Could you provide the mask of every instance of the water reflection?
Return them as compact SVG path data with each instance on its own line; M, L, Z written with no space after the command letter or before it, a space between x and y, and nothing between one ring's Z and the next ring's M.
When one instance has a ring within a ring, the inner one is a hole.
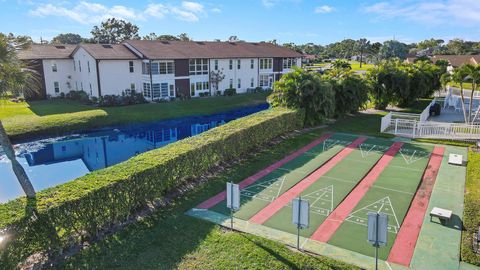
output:
M126 160L133 156L168 144L184 138L196 135L230 121L268 108L266 104L258 106L245 108L220 114L206 116L188 117L153 123L124 126L57 138L53 138L23 143L15 146L17 158L25 169L36 190L40 190L66 182L84 175L89 172L111 166ZM24 194L12 171L10 161L0 152L0 202L5 202Z

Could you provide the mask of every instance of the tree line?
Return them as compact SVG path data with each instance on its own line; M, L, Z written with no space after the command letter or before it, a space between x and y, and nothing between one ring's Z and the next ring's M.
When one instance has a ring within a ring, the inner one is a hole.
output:
M442 87L441 78L446 74L447 68L444 64L433 64L427 61L418 61L414 63L406 63L398 59L381 60L374 68L368 70L365 75L358 75L350 69L347 62L340 60L333 62L332 69L323 74L312 72L297 68L293 72L285 74L275 85L274 90L267 100L275 107L299 108L304 109L306 114L305 125L315 125L321 123L330 118L340 118L348 114L356 112L370 104L377 109L384 109L389 105L397 105L403 107L409 106L420 98L431 97L435 91Z

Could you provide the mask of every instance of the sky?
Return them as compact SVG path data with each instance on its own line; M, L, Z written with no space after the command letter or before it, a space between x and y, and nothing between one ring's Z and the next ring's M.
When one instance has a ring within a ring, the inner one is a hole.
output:
M299 44L311 42L324 45L347 38L357 39L366 38L374 42L394 39L407 43L415 42L431 38L438 38L446 40L457 38L480 41L480 0L294 0L192 0L188 1L162 0L127 0L123 1L95 0L68 1L58 0L0 0L0 32L31 36L37 42L41 38L49 40L60 33L74 32L88 38L93 26L110 17L114 17L127 20L139 26L141 36L151 33L176 35L186 33L195 40L209 40L218 39L225 40L234 35L243 40L250 41L266 41L275 39L280 43L292 42Z

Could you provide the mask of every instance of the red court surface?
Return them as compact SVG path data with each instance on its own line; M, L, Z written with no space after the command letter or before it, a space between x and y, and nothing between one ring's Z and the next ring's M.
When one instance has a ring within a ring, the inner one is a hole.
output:
M357 205L367 192L403 145L401 142L396 142L391 147L364 178L350 193L344 200L328 217L318 228L311 237L311 239L327 243L343 222Z
M435 147L434 149L426 170L422 178L422 181L420 186L416 193L409 210L397 236L393 246L388 257L388 261L409 267L413 255L417 239L421 229L430 198L442 161L445 148L441 147Z
M254 223L261 224L265 222L286 205L293 199L298 196L306 189L315 182L322 176L330 170L341 161L356 149L362 143L368 139L363 137L357 139L336 155L326 163L318 169L286 192L279 196L275 200L252 217L249 221Z
M281 160L263 169L257 173L241 181L239 184L240 190L250 185L275 170L281 167L290 161L294 159L303 154L314 147L323 142L332 136L332 134L326 134L321 137L315 140L311 143L303 147L287 156ZM226 191L224 191L198 205L197 208L202 209L208 209L214 206L222 201L226 199Z

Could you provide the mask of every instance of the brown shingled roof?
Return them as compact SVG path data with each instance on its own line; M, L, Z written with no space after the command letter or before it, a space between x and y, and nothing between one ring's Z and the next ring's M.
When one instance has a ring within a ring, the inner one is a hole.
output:
M446 60L454 67L458 67L464 64L473 64L475 63L471 60L476 58L473 58L478 56L470 55L433 55L432 60L435 64L439 59Z
M269 43L259 42L261 43L239 42L197 42L191 41L187 42L183 41L154 41L132 40L124 42L132 46L148 58L153 59L180 59L203 58L247 58L270 57L302 57L302 54L286 48Z
M138 57L126 47L121 44L82 44L78 46L86 50L93 58L101 60L104 59L116 60L114 59L123 60L138 59Z
M46 59L68 59L76 47L76 45L66 45L58 44L54 45L48 44L49 45L32 44L29 48L18 52L18 58L23 60Z

